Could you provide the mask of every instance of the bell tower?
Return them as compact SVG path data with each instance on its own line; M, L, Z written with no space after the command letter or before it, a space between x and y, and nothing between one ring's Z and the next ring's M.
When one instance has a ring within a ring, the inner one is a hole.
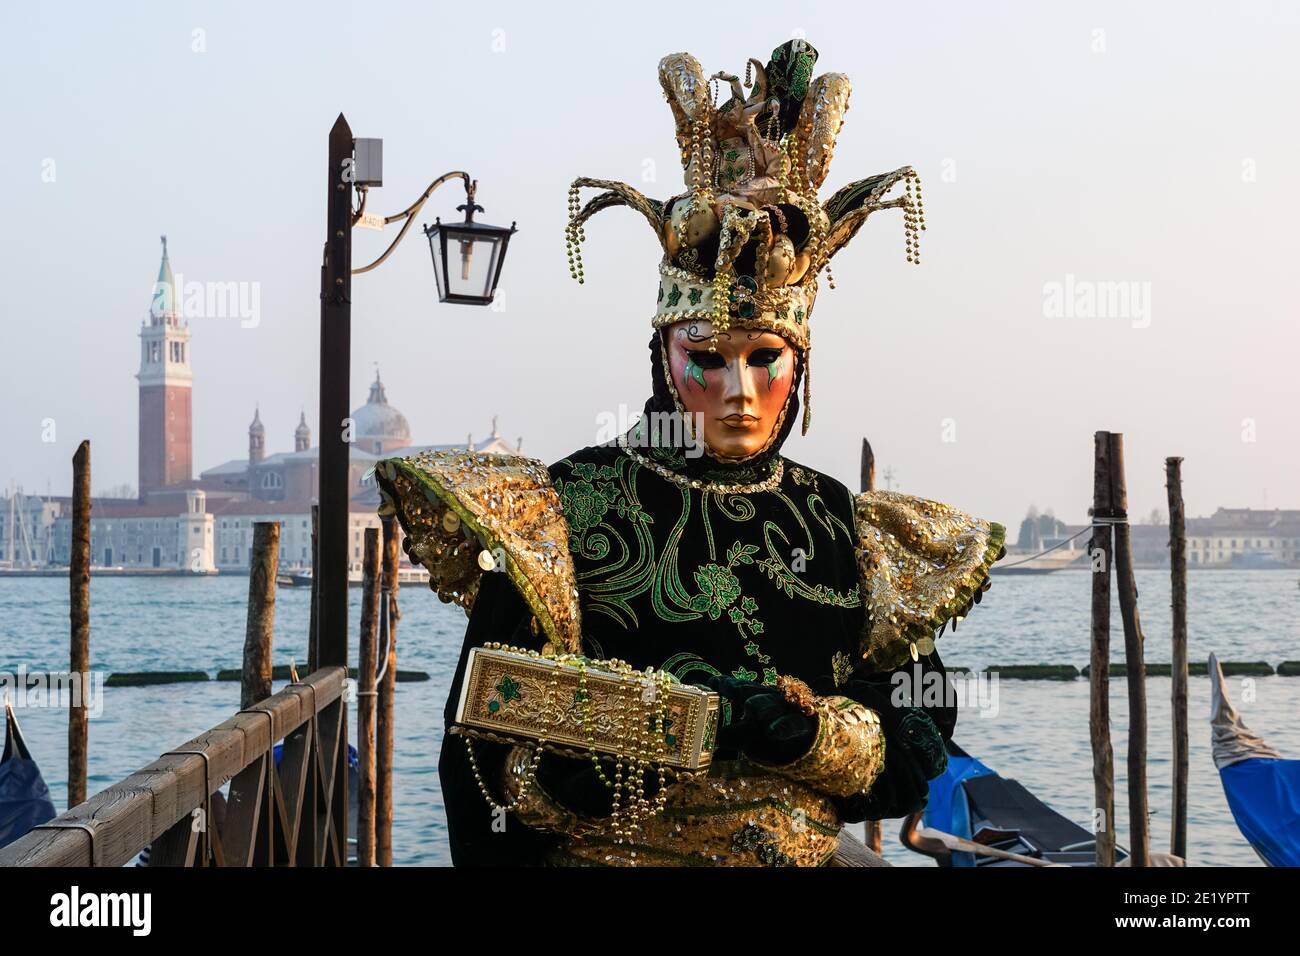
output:
M181 311L181 290L177 287L169 260L166 239L163 235L161 261L148 317L143 321L139 335L141 342L141 364L137 377L139 384L139 494L142 501L150 492L188 481L192 476L192 416L191 411L192 377L189 352L190 331Z

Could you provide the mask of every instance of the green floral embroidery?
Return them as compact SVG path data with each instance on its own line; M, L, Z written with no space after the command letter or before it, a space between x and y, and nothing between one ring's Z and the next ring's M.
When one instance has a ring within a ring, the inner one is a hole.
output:
M801 581L783 562L774 556L761 560L758 564L778 585L790 597L798 595L819 603L846 608L858 607L861 602L858 585L841 595L824 584L810 586Z
M570 546L572 551L581 553L587 545L587 532L604 524L608 513L612 507L618 516L637 523L650 524L653 520L638 501L630 500L624 493L617 468L606 465L598 466L589 462L574 463L573 472L579 481L557 479L555 485L571 535ZM608 542L602 538L596 550L602 552L607 550Z
M675 282L671 290L668 295L668 303L669 307L676 307L681 299L682 291Z
M770 656L763 653L760 646L753 638L765 631L762 621L749 617L758 611L757 602L751 597L742 595L741 583L732 570L739 565L751 565L755 563L754 556L759 550L758 546L736 542L727 551L727 563L725 567L712 563L703 566L693 575L701 592L691 598L690 610L706 613L716 621L725 609L730 621L736 625L742 637L746 637L745 653L765 665L770 663ZM765 673L765 683L776 683L776 671L769 668ZM742 669L747 676L739 679L752 680L758 676L755 672ZM740 676L740 671L734 671L733 676ZM739 605L735 607L737 599L741 599Z
M688 300L691 305L698 305L702 298L703 290L698 287L695 287L690 290L688 294Z
M600 494L590 482L582 481L567 484L561 496L561 503L567 521L572 529L582 532L599 524L608 510L609 504L604 495Z
M715 564L707 564L695 573L695 580L701 589L702 593L693 598L690 606L692 610L707 612L712 619L717 620L722 610L728 607L741 593L739 581L730 570Z

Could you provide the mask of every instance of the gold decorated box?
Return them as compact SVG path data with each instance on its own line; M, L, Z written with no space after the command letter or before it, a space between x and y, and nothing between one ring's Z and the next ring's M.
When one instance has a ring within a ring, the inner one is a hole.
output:
M593 664L585 666L585 702L582 698L584 670L572 657L563 661L508 650L473 648L470 652L456 716L457 732L518 741L536 741L544 736L548 746L587 754L592 746L599 754L628 754L631 745L624 738L639 738L640 724L646 723L649 758L658 761L658 743L653 739L660 695L665 687L662 764L684 770L707 769L714 749L719 713L719 695L705 688L648 677L642 672L619 673Z

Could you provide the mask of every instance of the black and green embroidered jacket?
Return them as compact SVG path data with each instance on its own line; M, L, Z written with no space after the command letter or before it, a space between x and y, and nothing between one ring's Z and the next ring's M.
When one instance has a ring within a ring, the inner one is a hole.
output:
M836 479L785 459L779 484L769 490L702 490L677 484L613 445L585 448L548 467L567 524L581 610L583 651L594 658L619 658L637 667L665 668L686 683L702 683L715 674L770 684L781 674L799 677L821 694L839 693L862 700L865 687L874 707L893 690L892 671L869 674L856 667L870 619L859 562L853 495ZM464 737L446 734L439 764L453 862L458 865L514 865L539 861L555 843L555 836L516 825L496 830L467 758ZM445 712L448 727L453 723L469 649L494 640L540 649L545 637L530 631L531 611L504 573L483 574ZM902 747L886 748L886 766L869 799L844 800L838 804L844 821L903 815L924 805L924 781ZM925 708L945 738L951 736L956 718L955 694L940 707ZM480 741L474 744L480 767L498 765L506 748ZM921 658L923 672L943 668L936 653Z
M852 497L839 481L787 460L778 486L769 491L712 492L684 487L656 473L616 447L585 448L549 468L568 526L580 597L584 642L595 657L624 659L634 666L664 668L683 681L697 683L717 674L772 685L781 674L841 683L852 670L866 620L856 556Z

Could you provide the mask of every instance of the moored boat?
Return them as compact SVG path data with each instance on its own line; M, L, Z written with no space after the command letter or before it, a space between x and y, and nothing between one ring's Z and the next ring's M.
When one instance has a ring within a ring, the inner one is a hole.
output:
M56 815L47 786L35 761L32 757L23 736L7 694L4 702L6 733L3 753L0 757L0 848L25 835L32 828L53 819Z
M1211 653L1209 663L1212 686L1211 711L1212 753L1229 806L1240 831L1263 861L1270 866L1300 866L1300 760L1284 759L1246 726L1229 699L1225 679L1216 655Z
M906 847L934 858L939 865L956 867L1095 866L1096 836L1042 802L1016 780L1003 777L951 741L947 741L948 766L944 773L929 782L929 801L923 813L914 814L905 821L901 838ZM1129 854L1117 845L1116 862L1121 866Z

